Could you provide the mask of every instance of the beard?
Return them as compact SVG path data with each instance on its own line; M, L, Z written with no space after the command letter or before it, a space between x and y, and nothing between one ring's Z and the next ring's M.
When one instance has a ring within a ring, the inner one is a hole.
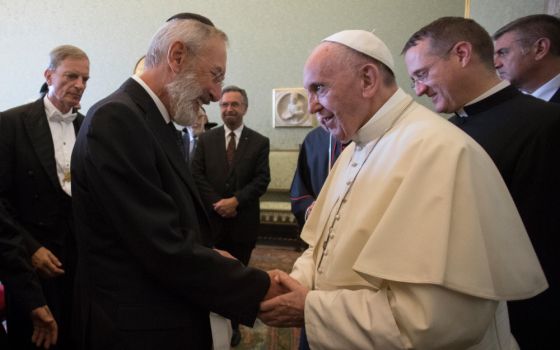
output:
M202 89L196 79L196 75L185 68L185 71L180 73L174 81L168 84L166 88L170 98L172 120L176 123L183 126L191 126L195 121L199 113L200 103L198 100L203 93Z

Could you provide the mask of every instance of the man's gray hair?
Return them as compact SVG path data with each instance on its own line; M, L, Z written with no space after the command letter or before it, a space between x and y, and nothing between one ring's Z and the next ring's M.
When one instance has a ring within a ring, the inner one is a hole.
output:
M540 38L548 38L550 42L550 47L549 52L553 55L560 56L560 19L551 15L541 14L536 14L519 18L507 24L496 31L493 36L493 40L497 40L503 35L509 32L513 32L519 35L522 47L526 48L531 46Z
M173 20L164 24L153 37L146 56L145 63L145 68L154 68L166 60L168 51L171 45L177 41L182 42L190 53L196 56L200 50L209 39L216 37L221 38L227 43L227 35L222 31L212 26L201 23L199 20Z
M48 69L54 70L60 65L62 61L68 58L79 59L85 59L89 61L89 59L87 55L84 51L77 47L72 45L62 45L54 48L49 54L49 62Z

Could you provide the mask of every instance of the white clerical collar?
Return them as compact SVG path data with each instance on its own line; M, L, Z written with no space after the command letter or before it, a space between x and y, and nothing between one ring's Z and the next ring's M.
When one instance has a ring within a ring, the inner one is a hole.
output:
M533 92L531 95L535 97L543 100L548 101L552 98L558 89L560 89L560 73L553 78Z
M73 113L73 109L71 108L67 113L63 113L60 111L58 109L50 100L46 94L43 99L44 103L46 116L50 119L52 115L58 113L62 118L66 118L75 113Z
M141 85L146 91L152 99L153 100L164 119L167 125L171 120L170 116L165 106L161 100L159 98L143 80L139 77L135 75L134 74L131 78L133 79Z
M363 145L384 134L393 123L394 119L398 117L401 113L394 114L393 111L397 107L406 102L408 104L412 99L412 97L406 93L399 87L397 90L385 103L356 133L351 139L358 145Z
M507 80L502 80L497 84L480 95L478 97L467 103L460 109L454 113L460 117L466 117L468 116L464 109L465 106L468 106L480 101L500 91L509 86L510 84Z

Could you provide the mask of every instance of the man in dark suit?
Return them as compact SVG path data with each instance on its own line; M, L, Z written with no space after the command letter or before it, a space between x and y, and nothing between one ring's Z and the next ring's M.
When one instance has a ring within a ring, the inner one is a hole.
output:
M246 265L249 263L251 253L256 243L260 221L260 207L259 198L265 193L270 181L269 158L269 139L244 125L243 120L248 108L248 100L246 91L234 85L223 88L220 100L221 115L225 125L206 132L200 136L192 170L204 202L210 213L210 218L216 225L216 236L212 239L216 247L227 251ZM236 323L232 322L233 331L232 346L237 345L241 339Z
M60 326L59 349L73 349L69 337L76 252L72 215L70 178L70 159L76 135L84 117L73 109L79 104L89 76L89 61L87 55L79 48L69 45L62 45L50 52L50 63L44 74L48 88L47 95L34 102L2 112L0 120L0 198L6 202L13 217L25 230L24 241L34 267L41 277L41 282L47 302ZM9 338L14 348L24 349L32 345L29 341L33 328L21 305L8 288L8 316Z
M191 167L198 141L199 136L206 130L205 126L208 122L208 118L205 110L202 106L199 111L195 120L191 126L183 126L178 124L174 124L180 134L181 134L182 142L183 155L185 160L189 165Z
M30 339L36 346L48 349L57 342L58 328L57 324L46 304L38 278L29 261L29 255L26 250L23 240L23 229L17 225L5 210L4 206L0 202L0 280L9 286L19 304L23 305L26 311L25 315L29 315L33 326L33 334ZM9 349L9 344L3 328L0 324L0 345L2 349Z
M517 19L502 27L493 35L494 43L494 61L495 67L501 78L509 81L513 85L524 92L546 101L560 103L560 19L551 15L541 14L534 14Z
M79 300L79 336L81 349L209 349L212 343L209 318L209 310L249 326L255 321L260 302L267 294L276 295L268 273L248 267L202 244L203 236L208 236L210 224L195 184L180 149L180 141L172 122L191 126L201 105L218 100L226 66L226 34L214 27L193 19L167 21L155 35L147 52L144 73L127 80L119 89L91 107L78 136L72 159L72 185L79 256L77 278L77 296Z
M558 295L560 288L559 232L560 192L560 165L557 158L560 150L560 107L521 93L506 81L501 81L494 72L492 40L486 31L473 20L456 17L445 17L432 22L411 36L403 50L408 71L417 95L426 95L431 98L436 110L445 113L457 113L450 120L476 140L488 153L501 173L516 205L549 283L549 289L532 299L508 303L512 332L523 349L545 349L555 342L557 326L560 322L560 302Z
M290 190L290 195L292 212L302 228L328 175L331 168L342 151L343 147L342 143L322 127L317 127L307 134L300 149L296 171L293 178Z

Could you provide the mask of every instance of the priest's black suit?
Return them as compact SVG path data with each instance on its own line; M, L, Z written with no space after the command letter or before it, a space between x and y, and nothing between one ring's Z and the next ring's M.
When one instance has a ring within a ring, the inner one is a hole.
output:
M77 276L80 305L80 337L82 347L89 349L210 349L211 337L208 314L212 311L247 325L253 325L261 301L268 289L270 280L265 272L245 267L236 260L225 258L201 244L202 233L208 230L209 223L191 175L181 153L174 127L166 124L156 105L143 87L131 78L115 92L91 107L77 139L72 159L72 184L78 245L80 253Z
M214 244L221 249L227 250L245 264L248 263L257 238L260 221L260 209L259 198L265 193L270 182L269 157L269 139L246 126L243 127L235 153L232 167L228 169L226 157L225 134L223 125L200 135L195 156L192 165L192 170L205 205L208 209L212 221L215 226L216 235L213 239ZM212 204L224 198L228 198L236 196L239 203L237 210L237 216L233 218L223 218L213 210Z
M14 220L24 228L24 242L30 255L34 254L41 246L49 249L62 263L66 274L53 278L41 279L41 283L48 305L59 325L60 333L58 348L72 348L69 342L71 323L73 285L76 256L76 248L73 227L71 199L61 187L57 173L54 147L42 97L34 102L5 111L0 114L0 196L13 216ZM25 308L16 301L12 303L13 297L8 288L8 324L11 341L16 342L13 346L19 349L31 346L30 340L33 329L28 314L24 312ZM73 123L75 131L79 129L84 117L79 113Z
M560 214L560 106L542 101L531 96L523 94L510 85L502 90L482 100L464 108L469 117L455 116L449 119L472 137L485 149L497 166L516 204L549 283L549 289L532 299L508 303L512 332L518 341L522 349L547 349L557 341L557 332L560 319Z

